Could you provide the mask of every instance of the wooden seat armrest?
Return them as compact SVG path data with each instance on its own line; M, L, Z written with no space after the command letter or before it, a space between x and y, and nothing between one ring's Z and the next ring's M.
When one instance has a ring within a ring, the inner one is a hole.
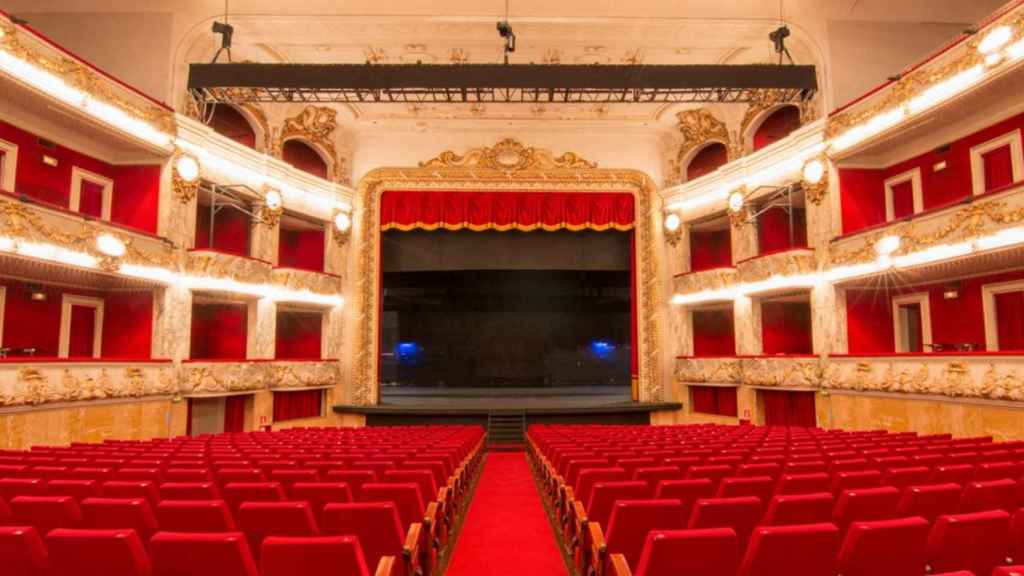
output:
M607 547L600 524L593 522L586 523L591 549L590 559L592 571L593 576L602 576L603 568Z
M403 560L406 566L406 574L412 576L423 573L420 566L420 544L422 536L422 525L419 523L412 523L409 528L403 547Z
M439 510L437 502L431 502L427 507L424 513L424 519L423 524L427 531L431 544L435 549L439 549L441 545L440 536L440 532L441 524L439 520Z
M611 574L608 576L631 576L631 569L623 554L611 554L609 558L611 567Z
M587 518L586 513L581 502L575 499L572 504L572 520L571 525L573 532L571 535L570 548L574 549L576 546L580 545L583 537L583 531L587 523Z
M376 576L391 576L397 573L396 565L397 566L396 560L394 556L382 556L379 561L374 574Z

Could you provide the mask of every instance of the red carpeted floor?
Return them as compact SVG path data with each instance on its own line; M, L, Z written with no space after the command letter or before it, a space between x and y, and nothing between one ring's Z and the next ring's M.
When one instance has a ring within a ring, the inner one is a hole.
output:
M487 457L487 461L456 544L447 572L447 576L502 576L507 575L552 576L567 576L567 571L529 469L525 454L521 452L492 452Z

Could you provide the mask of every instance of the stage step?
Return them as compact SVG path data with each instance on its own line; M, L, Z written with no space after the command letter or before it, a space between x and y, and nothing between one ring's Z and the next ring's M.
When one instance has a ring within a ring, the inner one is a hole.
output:
M519 449L524 444L526 423L525 411L493 411L488 413L488 420L487 429L489 446L496 449L507 448Z

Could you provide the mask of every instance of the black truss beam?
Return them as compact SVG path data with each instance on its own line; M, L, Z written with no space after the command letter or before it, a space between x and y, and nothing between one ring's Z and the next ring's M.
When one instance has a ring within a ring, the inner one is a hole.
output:
M778 101L808 100L817 90L815 66L798 65L600 65L470 64L448 65L426 64L391 65L369 64L303 64L215 63L190 65L188 89L203 102L339 102L362 103L631 103L698 102L741 103L764 99L764 92L776 93Z

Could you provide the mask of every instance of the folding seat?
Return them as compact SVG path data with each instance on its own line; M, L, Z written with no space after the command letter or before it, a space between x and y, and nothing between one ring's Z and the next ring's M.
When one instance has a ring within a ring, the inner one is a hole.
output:
M830 493L811 493L813 494L789 495L777 495L770 499L760 524L768 526L775 526L822 523L831 521L834 499Z
M930 483L955 483L963 485L975 479L975 466L972 464L945 464L934 467L931 475L929 479Z
M159 503L156 509L156 516L161 530L173 532L230 532L236 530L236 525L227 504L222 500L167 500Z
M680 475L685 475L689 468L693 466L700 465L703 461L701 458L693 456L680 456L676 457L663 458L662 465L669 466L674 466L680 470Z
M330 571L337 574L360 576L371 574L368 570L358 538L353 536L294 537L270 536L263 541L260 557L260 576L293 576L297 574L324 574Z
M261 459L256 462L256 467L262 470L269 478L270 471L277 469L294 469L297 465L297 460L281 459Z
M48 557L43 542L38 533L33 527L25 526L0 526L0 558L5 576L48 576Z
M652 492L646 483L639 481L601 481L595 483L592 488L585 509L585 518L587 522L595 522L606 528L615 502L619 500L639 500L651 498Z
M280 482L233 482L225 485L221 491L224 500L232 511L237 513L239 506L244 502L272 502L285 500L285 494Z
M7 526L13 524L13 515L8 504L4 499L0 498L0 526Z
M382 478L385 471L396 468L396 466L393 462L387 461L364 461L354 461L351 466L351 469L356 470L369 470L374 472L378 478Z
M304 469L294 468L292 469L274 469L269 472L268 477L270 481L280 482L286 490L293 484L297 482L315 482L319 481L319 475L317 471L312 469Z
M109 467L94 466L73 467L68 473L68 479L91 479L103 482L110 479L113 474L113 469Z
M45 495L47 490L46 481L40 478L6 478L0 480L0 498L9 502L14 498L18 496L40 496Z
M222 490L226 484L234 482L262 482L266 481L266 477L260 469L256 468L223 468L215 471L215 481Z
M706 478L711 480L716 489L722 478L732 475L732 467L727 465L703 465L691 467L687 472L685 479L697 479Z
M899 467L892 467L886 468L883 474L882 485L886 485L895 487L901 490L908 486L925 484L929 483L931 472L929 468L922 466L903 466Z
M368 470L330 470L324 477L325 481L332 483L346 483L349 487L352 493L353 498L357 500L360 499L360 492L363 484L377 482L377 476L375 472Z
M706 459L705 462L708 465L726 465L730 466L734 469L743 463L744 459L743 457L736 455L726 456L728 455L723 455L719 456L713 456Z
M1013 461L1003 461L999 462L985 462L977 465L975 471L975 480L980 481L985 481L1005 479L1019 480L1024 474L1024 464Z
M833 576L835 572L836 556L839 550L840 538L838 529L832 523L819 523L793 526L763 526L754 529L739 571L739 576L774 576L783 572L788 576Z
M745 477L766 476L776 480L781 474L781 466L776 463L752 463L748 464L741 464L734 473L733 477Z
M417 533L407 533L407 529L402 526L397 509L392 502L328 504L325 508L321 533L328 535L348 535L358 537L367 566L377 566L383 556L392 556L405 559L403 574L408 573L409 563L418 561L417 556L414 552L418 541Z
M1011 546L1009 556L1013 563L1024 564L1024 507L1015 512L1011 519L1011 534L1010 532Z
M80 526L82 519L80 510L74 499L68 496L19 496L12 499L9 504L14 522L19 525L34 526L41 535L46 535L54 528L76 528Z
M653 467L641 467L634 470L631 478L621 478L624 480L629 479L642 481L646 483L652 491L657 487L660 481L682 479L682 472L678 467L672 466L657 466Z
M150 563L143 545L139 537L133 530L127 529L103 530L58 528L50 532L45 539L50 566L49 576L149 576L151 572Z
M27 475L28 477L41 478L46 480L69 477L70 470L67 466L47 465L37 465L30 468Z
M713 497L716 491L715 484L708 477L698 479L670 480L662 480L654 492L654 499L675 499L681 502L684 521L688 520L693 504L699 499Z
M29 476L28 475L29 466L22 464L0 464L0 479L9 478L16 478Z
M808 461L791 461L784 466L782 475L803 475L817 473L826 473L827 469L826 463L820 460Z
M845 576L903 576L924 574L927 556L926 551L929 529L929 524L924 518L914 516L900 519L853 522L849 528L838 556L837 572Z
M952 451L946 455L945 461L950 465L965 464L973 465L977 463L978 457L978 453L971 451Z
M77 502L81 502L84 498L100 496L100 488L96 480L78 480L56 479L47 481L46 494L53 496L70 496Z
M898 505L898 515L902 517L919 516L931 523L940 515L953 514L958 512L962 489L958 484L950 483L934 484L909 486L904 489Z
M418 485L411 483L369 483L362 486L361 500L368 502L394 502L403 526L422 521L424 514L425 506L420 497Z
M631 458L621 458L613 462L614 466L622 468L626 471L626 478L631 480L633 474L636 469L641 468L653 467L657 465L656 461L652 458L640 457L635 457Z
M761 519L764 508L759 498L751 497L722 498L700 499L696 501L690 515L687 527L692 529L697 528L707 528L728 527L733 529L737 535L739 550L745 550L752 531Z
M113 473L112 479L119 480L142 480L151 481L158 484L162 479L160 468L139 468L133 467L131 468L122 468Z
M1009 529L1010 516L1005 510L988 510L988 511L939 516L933 525L928 537L927 549L928 565L933 572L968 570L980 575L990 574L993 568L1004 563L1010 542Z
M158 529L156 518L146 499L130 499L86 498L80 505L82 516L82 527L89 529L130 529L135 530L144 545L148 544L150 538Z
M269 536L289 536L302 537L319 536L319 531L315 519L307 502L243 502L237 513L237 523L240 530L245 533L255 560L258 562L263 539Z
M752 496L758 497L764 504L771 499L775 489L775 482L770 476L753 476L749 477L729 477L722 479L719 485L715 497L727 497Z
M606 529L595 529L594 540L589 542L587 547L599 553L590 557L590 561L598 574L610 574L611 567L609 557L613 554L621 554L630 567L638 566L640 557L649 532L653 530L683 530L685 521L682 516L682 506L678 500L620 500L615 503Z
M850 458L846 459L833 460L829 465L829 473L834 475L840 472L844 472L866 470L870 470L875 469L874 465L864 458Z
M1004 566L995 568L990 576L1024 576L1024 565L1017 565L1015 566ZM972 576L972 573L964 571L958 576ZM934 575L937 576L953 576L957 573L941 575Z
M309 503L311 511L319 526L322 526L324 509L327 504L334 503L347 503L353 501L352 493L348 485L343 482L330 483L326 482L309 483L299 482L293 484L288 492L288 499L295 501L305 501Z
M415 483L419 486L421 498L425 503L437 500L439 495L439 490L434 481L433 475L430 470L420 469L412 469L404 468L396 470L389 470L384 473L383 482L390 483Z
M833 511L833 522L844 534L851 523L855 521L866 521L890 519L896 517L900 496L900 491L894 487L886 486L887 487L869 488L848 490L841 493L836 501Z
M405 469L425 469L430 470L434 478L435 483L439 488L448 485L448 476L445 472L445 464L440 460L429 460L417 458L412 460L406 460L402 466Z
M964 487L961 498L960 511L964 513L998 509L1004 510L1008 512L1015 511L1017 483L1013 480L1006 479L981 482L975 481L967 483Z
M221 498L217 485L212 482L165 482L159 485L159 494L161 500L203 500L208 499L215 500Z
M835 496L846 490L852 489L876 487L880 486L882 477L881 471L873 470L853 470L837 472L833 475L832 482L831 491Z
M211 533L191 533L159 532L151 539L149 553L153 568L153 576L185 576L205 574L220 576L260 576L244 535L239 532Z
M779 479L774 492L779 495L787 495L829 492L831 489L831 480L828 474L824 472L805 474L790 474L784 472Z
M163 483L172 482L176 483L185 482L208 482L211 480L209 471L204 468L169 468L163 471Z
M693 530L658 530L648 533L642 552L633 572L637 576L670 576L678 574L698 574L702 576L735 576L738 556L735 532L727 528L713 528ZM631 567L622 554L615 554L610 557L613 568L612 574L620 574L627 573Z

